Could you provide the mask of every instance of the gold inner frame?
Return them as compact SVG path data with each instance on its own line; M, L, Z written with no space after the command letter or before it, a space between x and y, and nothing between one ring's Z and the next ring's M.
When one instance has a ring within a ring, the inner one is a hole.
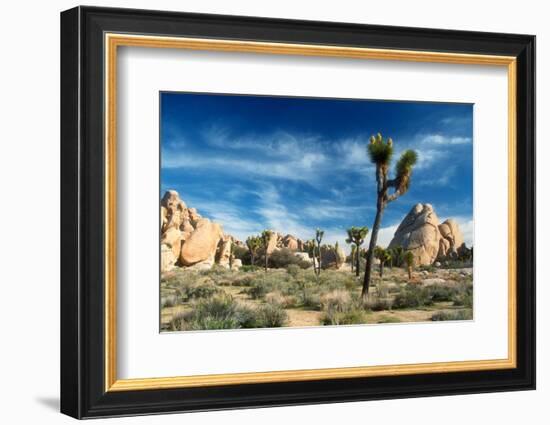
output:
M502 56L365 48L208 39L149 36L106 33L105 41L105 193L105 391L122 391L278 382L416 374L421 373L438 373L491 370L515 368L517 364L516 349L516 251L516 83L516 57ZM508 76L508 323L508 357L504 359L371 366L244 373L239 373L130 379L118 379L116 369L117 356L116 293L116 267L117 263L116 248L116 192L117 182L116 178L117 68L117 48L120 46L200 50L331 57L419 62L502 66L507 68Z

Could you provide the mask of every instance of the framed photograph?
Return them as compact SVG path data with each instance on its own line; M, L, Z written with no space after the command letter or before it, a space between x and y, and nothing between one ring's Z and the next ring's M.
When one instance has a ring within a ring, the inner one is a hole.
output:
M61 13L61 161L62 165L61 412L80 418L535 389L535 36L103 8L79 7Z

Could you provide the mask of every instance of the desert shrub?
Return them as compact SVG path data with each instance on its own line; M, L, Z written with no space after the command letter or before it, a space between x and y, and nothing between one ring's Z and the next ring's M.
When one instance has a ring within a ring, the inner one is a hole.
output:
M266 303L274 305L283 306L284 308L285 304L285 298L281 292L277 291L273 291L266 294L265 299Z
M463 309L465 310L447 311L442 311L434 313L431 318L432 321L437 321L460 320L471 320L473 317L473 313L472 309Z
M365 311L359 308L352 308L348 310L343 312L331 310L324 311L321 317L321 324L326 325L340 325L363 324L366 322L366 315Z
M461 306L469 308L473 308L473 292L469 291L468 291L457 294L453 298L453 305L456 306Z
M245 293L253 299L261 299L265 297L272 289L271 285L265 284L262 282L255 281L252 284L249 288L244 291Z
M314 310L320 310L320 294L316 291L310 288L307 288L297 294L297 303L307 309Z
M288 316L285 310L280 306L273 304L268 303L260 306L257 310L257 327L281 327L285 325L288 319Z
M295 279L297 278L300 272L301 268L296 264L290 264L285 268L287 269L287 273Z
M392 300L378 296L373 296L371 295L368 300L363 303L364 307L372 311L376 311L391 310L393 304Z
M324 325L339 325L358 324L365 323L366 319L366 313L362 306L360 301L351 296L349 292L341 289L337 289L323 294L320 297L320 306L323 312L321 319L321 323Z
M469 268L473 267L473 265L472 261L471 261L450 260L443 262L441 268L446 269L452 269Z
M433 302L428 291L423 288L416 285L407 285L406 287L401 289L401 290L395 297L393 301L393 308L401 309L404 308L415 308L429 305L433 304Z
M235 301L231 296L225 294L223 295L216 295L206 299L202 299L193 305L193 309L175 316L170 323L171 330L199 330L230 329L258 327L258 319L257 314L254 310Z
M383 281L381 281L377 284L376 289L377 287L377 294L379 298L387 298L389 293L389 289L388 284Z
M345 289L349 291L357 287L358 283L354 276L349 274L336 271L324 271L320 276L318 281L319 285L323 287L326 291L341 289Z
M419 271L426 271L432 273L436 271L437 269L438 268L433 265L419 265L418 268Z
M337 312L343 312L349 310L351 302L351 297L349 292L341 290L334 290L330 292L325 293L320 296L320 305L321 309L326 310L331 310Z
M238 270L246 273L247 272L255 272L261 270L261 267L260 267L256 265L244 265Z
M243 286L247 287L252 285L254 282L254 277L251 273L247 273L245 274L237 274L232 280L231 285L234 286Z
M205 285L189 285L184 288L185 300L187 301L192 299L207 298L219 292L219 290L216 286L209 284Z
M392 316L383 316L378 319L377 323L381 324L388 323L398 323L403 322L398 317Z
M434 284L436 285L427 286L424 290L429 294L427 295L431 297L432 301L437 302L452 301L454 296L455 297L459 290L460 289L455 286L437 284Z
M204 276L218 276L231 274L230 270L224 267L217 264L214 264L210 269L200 270L200 274Z
M311 265L310 263L296 256L293 251L292 251L287 248L282 248L271 253L268 260L269 267L276 268L284 268L290 265L296 265L303 269L308 269Z
M169 294L171 295L166 295L165 297L161 297L161 308L172 307L178 304L178 299L177 295L173 294Z

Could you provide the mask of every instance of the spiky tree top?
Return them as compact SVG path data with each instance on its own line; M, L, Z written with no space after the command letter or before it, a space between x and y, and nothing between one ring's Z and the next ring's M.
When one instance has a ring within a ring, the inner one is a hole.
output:
M262 245L262 241L261 237L257 236L251 236L246 239L246 244L249 250L253 252L254 252L259 249Z
M264 230L261 234L261 238L264 246L267 250L268 243L269 245L269 240L270 240L273 233L271 230Z
M405 260L407 264L408 267L412 267L414 264L414 256L412 252L411 251L407 251L405 254Z
M391 256L389 252L383 248L377 245L374 251L374 255L376 258L382 262L386 262L390 260Z
M318 244L319 246L321 242L324 235L324 231L323 231L318 228L316 230L316 234L315 238Z
M347 229L348 238L346 239L346 243L352 243L359 247L361 245L364 243L364 240L367 235L369 230L366 226L362 227L358 227L352 226L351 228Z
M371 162L376 165L376 170L377 190L379 195L384 195L384 203L391 202L408 191L413 167L417 160L417 153L413 150L407 150L403 152L395 167L395 179L388 179L389 168L393 154L393 142L391 138L384 139L380 133L375 136L371 136L368 148L368 152ZM395 191L391 194L386 193L389 188L393 188Z

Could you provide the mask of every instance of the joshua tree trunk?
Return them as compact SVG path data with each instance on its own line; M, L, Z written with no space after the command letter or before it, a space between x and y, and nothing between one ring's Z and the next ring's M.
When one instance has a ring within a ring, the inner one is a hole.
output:
M318 275L320 275L321 269L321 247L319 243L318 245Z
M365 275L363 284L362 293L363 298L368 298L370 280L372 271L372 266L374 258L374 253L377 242L377 238L385 205L384 206L383 200L381 195L378 195L377 210L373 227L367 255Z
M353 251L351 254L350 264L351 266L351 271L353 274L354 270L355 256L354 252Z
M412 280L412 267L410 266L408 266L408 276L409 280Z
M358 246L355 253L356 269L356 277L359 277L360 273L360 257L359 248Z
M254 265L255 263L255 257L254 253L251 253L251 265Z
M380 263L379 268L380 277L383 277L384 262L381 259Z

